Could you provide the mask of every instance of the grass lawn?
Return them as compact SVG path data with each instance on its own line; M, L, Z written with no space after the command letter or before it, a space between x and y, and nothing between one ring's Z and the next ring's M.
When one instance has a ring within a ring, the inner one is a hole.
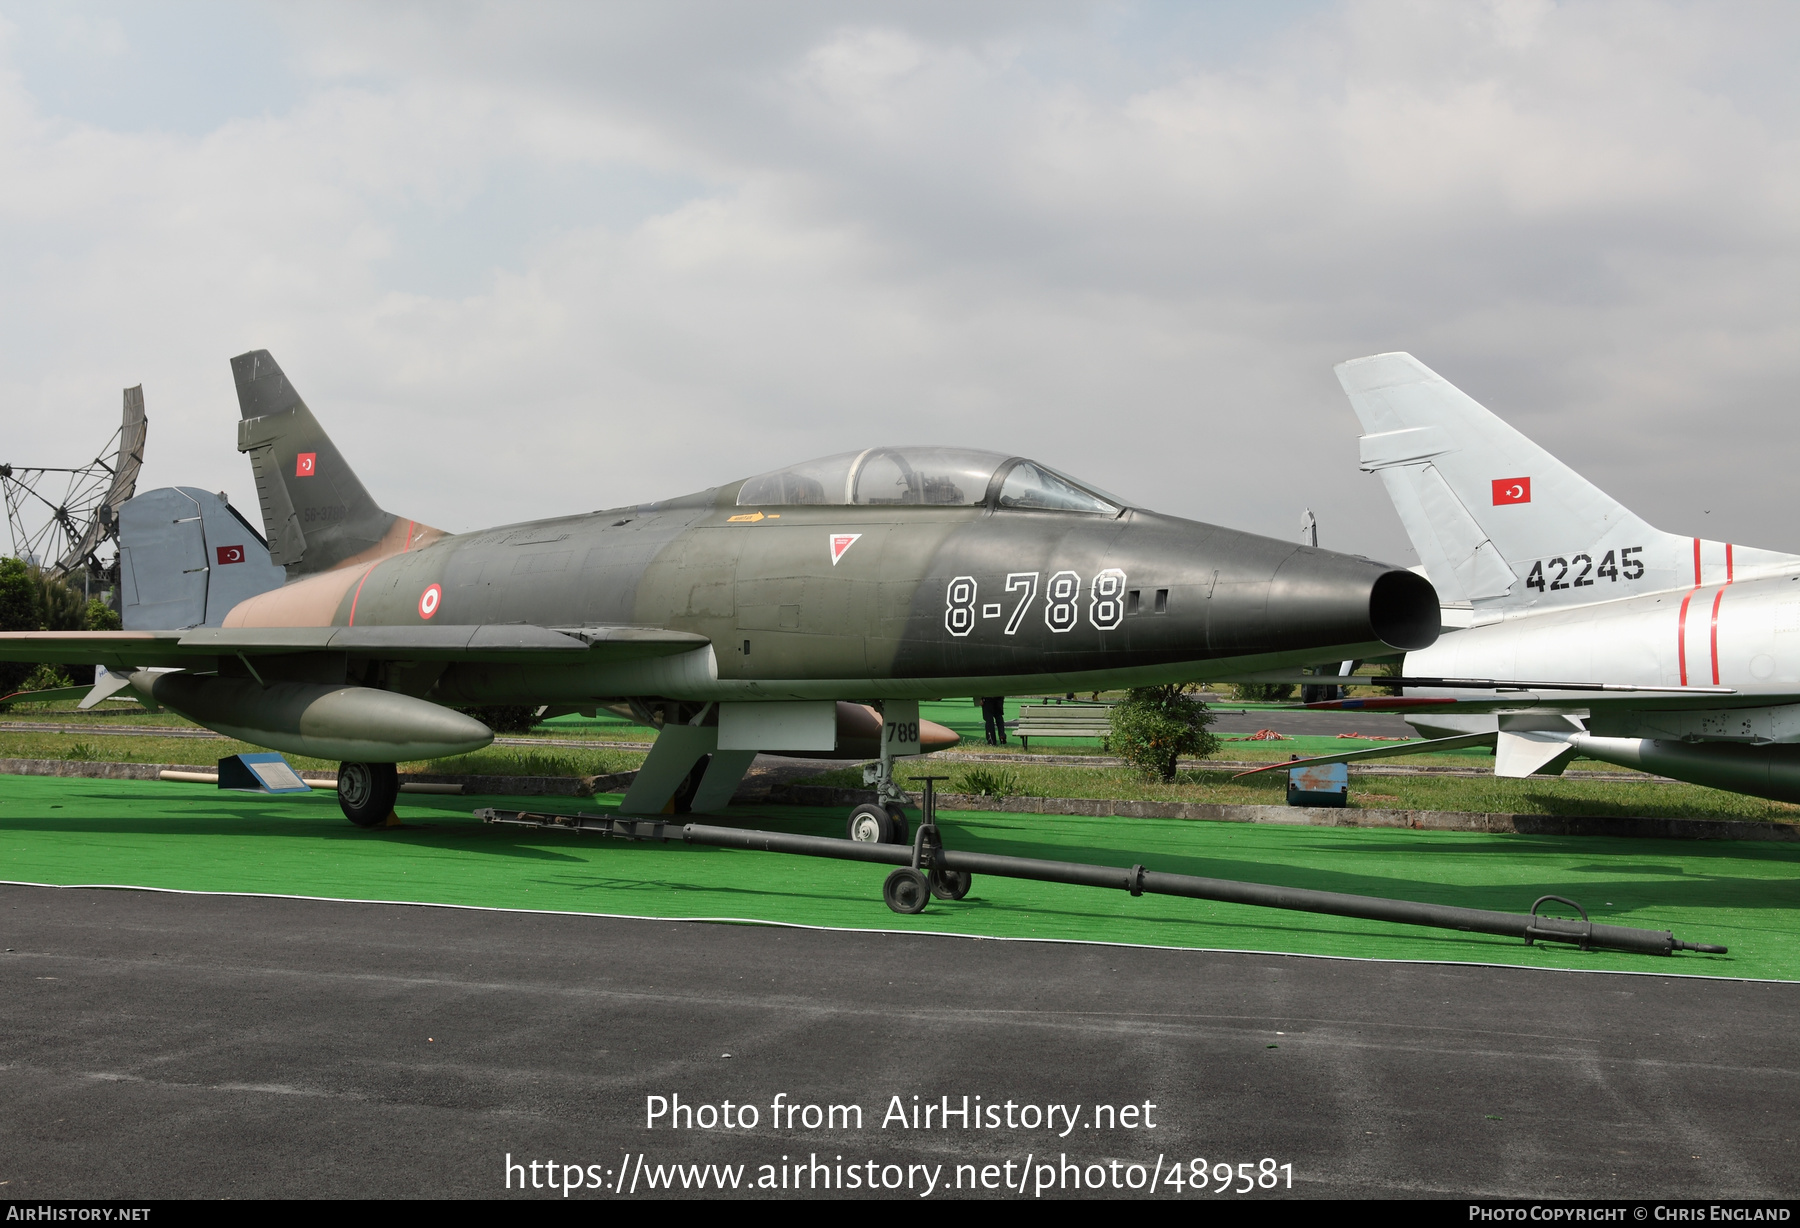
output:
M1800 807L1692 785L1648 781L1580 781L1546 777L1508 781L1491 777L1352 776L1350 795L1352 807L1531 814L1774 819L1791 819L1800 814ZM944 765L927 773L922 763L903 765L899 773L902 782L914 775L949 775L952 779L938 787L951 792L988 792L983 777L1010 776L1009 796L1102 798L1224 804L1284 804L1286 774L1277 770L1237 781L1227 770L1183 770L1172 785L1146 780L1129 769L1013 763L969 767ZM833 770L795 783L861 788L859 768Z
M235 740L148 736L63 734L0 731L0 758L56 759L76 761L211 764L226 756L267 749ZM641 766L645 752L606 748L566 748L496 745L465 755L399 764L401 772L457 775L588 776L608 774ZM335 774L339 762L289 754L286 759L300 771Z
M402 796L403 827L364 832L343 821L331 794L276 798L158 782L0 777L0 878L15 882L118 885L454 904L672 918L720 918L840 927L1566 968L1800 979L1800 874L1792 846L1763 842L1697 842L1285 827L1143 819L1100 819L961 812L943 814L945 840L952 848L1124 866L1139 862L1158 870L1518 912L1544 893L1579 899L1598 921L1673 931L1680 939L1728 945L1728 956L1636 956L1292 912L984 876L963 902L935 901L917 917L893 914L879 900L886 867L758 852L623 842L480 824L470 809L507 800ZM842 835L842 812L809 808L734 808L725 823L815 835ZM579 802L586 812L616 806L616 796ZM515 799L514 808L545 809L545 799Z

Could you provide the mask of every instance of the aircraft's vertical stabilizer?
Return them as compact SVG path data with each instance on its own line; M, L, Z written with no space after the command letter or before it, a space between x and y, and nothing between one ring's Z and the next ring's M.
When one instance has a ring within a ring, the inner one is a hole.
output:
M239 427L238 450L250 454L272 560L285 567L290 578L324 571L352 562L380 557L422 544L421 535L442 535L384 511L376 504L267 350L258 350L231 359L243 419Z
M1390 353L1339 363L1335 370L1363 426L1362 469L1379 473L1429 577L1445 604L1487 609L1578 604L1652 591L1728 581L1754 568L1792 564L1794 557L1660 532L1408 354Z
M264 540L222 496L195 488L179 487L154 490L136 496L120 507L120 580L123 627L128 630L221 626L226 614L239 602L284 584L283 569L273 566Z

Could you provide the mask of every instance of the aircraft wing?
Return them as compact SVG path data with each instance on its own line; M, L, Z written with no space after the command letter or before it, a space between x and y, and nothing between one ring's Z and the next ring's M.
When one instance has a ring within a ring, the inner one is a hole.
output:
M1233 780L1263 772L1380 758L1387 758L1495 744L1497 732L1487 732L1418 741L1284 761L1280 760L1235 774Z
M708 639L698 634L654 628L612 626L552 628L521 624L479 625L264 628L199 628L164 631L69 632L0 632L0 660L106 665L110 668L178 667L221 656L341 652L364 658L511 663L595 654L608 661L626 661L674 654L706 646Z

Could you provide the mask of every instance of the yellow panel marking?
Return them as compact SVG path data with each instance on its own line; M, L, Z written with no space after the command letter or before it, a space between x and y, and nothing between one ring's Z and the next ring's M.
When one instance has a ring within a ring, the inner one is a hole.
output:
M760 512L755 513L735 515L728 518L728 523L753 523L761 520L765 518L764 514Z

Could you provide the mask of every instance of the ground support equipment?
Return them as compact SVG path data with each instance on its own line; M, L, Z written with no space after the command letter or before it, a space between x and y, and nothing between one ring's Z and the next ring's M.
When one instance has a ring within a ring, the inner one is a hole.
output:
M961 899L975 874L1126 890L1132 895L1168 895L1521 938L1527 942L1552 941L1593 948L1666 956L1679 950L1713 954L1728 954L1728 947L1679 941L1672 933L1594 923L1578 905L1557 896L1541 896L1527 915L1151 871L1141 864L1128 868L948 850L943 847L935 820L931 778L926 783L924 815L911 847L755 830L591 814L555 814L481 809L474 812L483 822L651 841L676 842L896 865L884 886L884 899L895 912L919 913L931 897ZM1577 907L1582 920L1539 915L1537 909L1552 900Z

